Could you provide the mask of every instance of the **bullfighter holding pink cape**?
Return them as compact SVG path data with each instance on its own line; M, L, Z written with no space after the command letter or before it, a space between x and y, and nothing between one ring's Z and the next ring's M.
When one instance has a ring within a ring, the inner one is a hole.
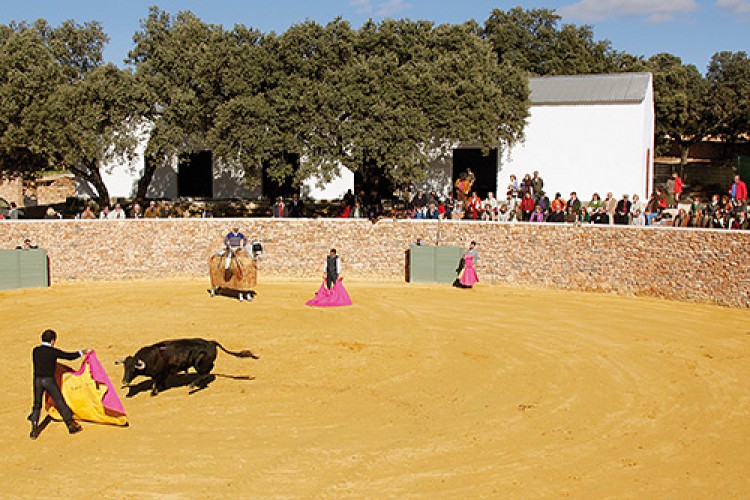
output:
M306 302L306 305L324 307L345 306L353 304L343 284L341 260L335 249L332 249L326 259L325 272L322 283L314 298Z

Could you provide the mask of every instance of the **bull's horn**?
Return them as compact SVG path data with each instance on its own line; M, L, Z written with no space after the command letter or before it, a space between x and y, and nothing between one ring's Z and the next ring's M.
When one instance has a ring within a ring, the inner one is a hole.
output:
M144 361L139 359L135 365L135 368L139 370L143 370L146 366L145 362Z
M117 360L116 359L115 364L119 365L120 364L124 364L125 360L123 359L119 359L121 360Z

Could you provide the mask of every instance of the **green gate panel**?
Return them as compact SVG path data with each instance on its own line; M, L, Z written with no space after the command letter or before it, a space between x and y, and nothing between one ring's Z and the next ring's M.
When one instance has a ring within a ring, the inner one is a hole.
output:
M446 247L436 247L435 264L435 282L442 283L453 283L457 276L456 270L459 266L459 263L465 252L465 248L445 246Z
M0 250L0 290L6 290L20 288L24 288L45 287L49 286L48 261L46 250L40 249L33 249L31 250Z
M409 252L409 282L434 283L452 283L456 277L456 270L460 259L463 255L464 251L461 247L445 246L411 246Z

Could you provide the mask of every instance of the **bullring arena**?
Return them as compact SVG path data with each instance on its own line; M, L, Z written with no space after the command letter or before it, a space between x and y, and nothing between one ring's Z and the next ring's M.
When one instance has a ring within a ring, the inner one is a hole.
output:
M136 221L25 221L0 225L0 240L6 249L28 235L49 252L52 287L0 292L4 345L0 357L4 369L0 479L4 497L114 496L237 497L437 496L442 497L681 497L742 498L750 489L750 403L748 234L649 229L443 223L238 220L245 235L262 237L266 251L253 303L209 296L206 261L233 222L220 219ZM123 374L114 361L160 339L187 337L214 338L230 349L253 349L259 361L219 354L211 385L193 393L180 380L154 398L145 390L123 400L131 426L124 428L84 423L84 433L69 437L62 424L52 423L36 441L29 441L27 416L31 403L31 351L45 327L58 330L62 349L93 347L114 381ZM479 283L473 290L404 282L404 249L419 235L429 243L464 245L472 238L480 242ZM353 306L318 310L304 305L320 283L323 256L332 245L343 255L345 280Z

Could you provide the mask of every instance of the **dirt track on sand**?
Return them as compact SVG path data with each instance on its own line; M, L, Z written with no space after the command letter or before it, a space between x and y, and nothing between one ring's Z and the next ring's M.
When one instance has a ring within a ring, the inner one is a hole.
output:
M318 282L260 282L253 304L206 294L207 280L63 284L47 289L0 292L3 344L0 361L5 370L0 411L0 489L3 497L98 495L113 497L172 495L179 497L336 496L381 497L408 495L451 497L615 496L620 497L743 497L750 491L750 314L746 311L641 298L487 286L465 291L437 285L346 283L355 305L347 308L315 309L304 306ZM186 386L173 387L154 398L144 391L123 400L132 426L123 428L83 423L84 433L69 437L60 423L52 423L36 442L29 439L26 417L31 405L31 350L44 328L57 329L61 349L92 346L115 381L123 374L113 361L159 339L197 336L218 340L229 349L251 348L261 360L238 359L220 352L214 373L221 375L204 390L191 394Z

